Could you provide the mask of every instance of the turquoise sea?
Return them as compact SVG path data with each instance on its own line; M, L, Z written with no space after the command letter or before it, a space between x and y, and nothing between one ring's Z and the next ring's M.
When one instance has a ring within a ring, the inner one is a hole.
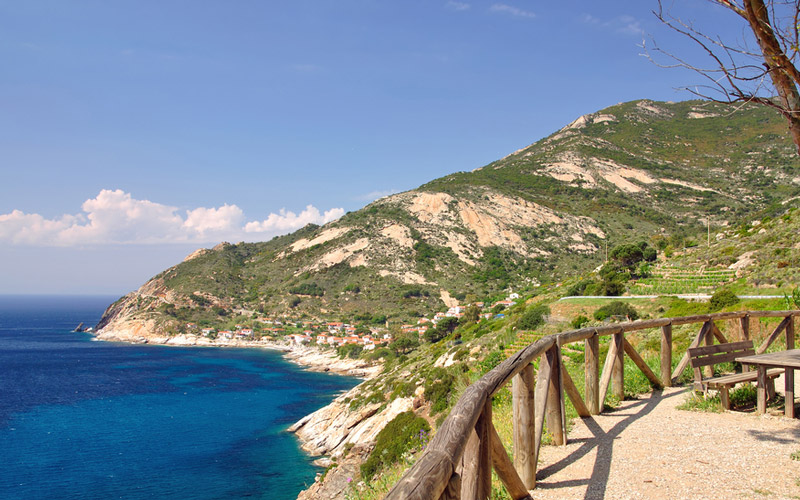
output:
M284 432L291 423L329 402L337 394L358 384L358 379L308 372L283 360L279 353L258 349L185 348L98 342L87 334L70 332L80 321L93 326L114 297L0 296L0 499L239 499L293 499L318 472L293 435Z

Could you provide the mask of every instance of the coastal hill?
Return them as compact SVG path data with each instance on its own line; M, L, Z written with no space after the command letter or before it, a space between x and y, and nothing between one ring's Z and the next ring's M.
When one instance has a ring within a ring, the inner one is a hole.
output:
M619 104L579 118L553 134L484 167L439 178L413 190L380 199L323 227L310 225L294 233L260 243L222 244L195 252L110 306L97 327L129 338L178 335L187 322L210 326L235 315L290 316L296 318L354 320L377 324L400 322L467 301L500 298L509 286L522 291L586 272L602 264L607 247L657 235L696 235L709 222L717 229L785 210L782 203L800 195L800 165L780 115L762 106L735 107L700 101L671 103L642 100Z

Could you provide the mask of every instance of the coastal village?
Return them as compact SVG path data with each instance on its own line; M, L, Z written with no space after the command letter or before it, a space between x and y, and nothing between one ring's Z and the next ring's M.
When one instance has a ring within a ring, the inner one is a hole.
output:
M253 325L236 324L233 329L218 329L210 327L200 327L195 323L185 323L187 334L199 335L223 343L227 341L256 341L269 342L284 341L294 345L312 345L337 348L349 345L360 346L363 351L370 351L390 343L395 339L388 322L383 326L368 325L361 323L348 323L337 321L317 322L286 317L279 319L267 317L258 317L253 320ZM414 324L403 324L398 328L401 334L417 334L421 339L427 331L446 318L461 319L469 306L475 306L482 318L489 319L496 317L501 318L505 315L500 311L514 305L519 298L519 294L511 292L505 299L497 301L488 306L483 302L453 306L444 311L436 312L431 318L422 317Z

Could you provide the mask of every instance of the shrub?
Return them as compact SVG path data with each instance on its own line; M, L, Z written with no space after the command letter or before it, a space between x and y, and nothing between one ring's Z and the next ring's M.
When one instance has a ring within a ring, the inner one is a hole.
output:
M427 378L424 388L424 395L427 400L431 402L431 408L430 413L432 416L447 409L450 403L450 399L454 392L455 383L457 378L454 370L442 368L435 368Z
M576 329L582 328L583 326L589 322L589 318L582 314L577 316L571 321L571 326Z
M428 329L423 336L429 342L434 343L441 340L454 331L458 324L458 319L454 317L446 317L439 321L436 327Z
M427 434L430 430L430 426L427 421L410 411L407 411L399 414L378 433L375 446L367 459L361 466L361 475L363 480L368 481L382 468L397 462L406 452L415 449L420 441L419 437Z
M290 288L288 291L293 294L299 295L322 296L324 295L324 290L320 286L315 283L304 283L297 286Z
M709 305L709 309L712 311L717 311L725 307L738 303L739 299L731 289L722 288L715 291L710 300Z
M528 308L519 320L517 324L518 328L525 330L533 330L544 323L544 316L549 314L550 310L546 305L538 304Z
M626 302L618 301L614 301L596 310L593 315L596 320L602 321L612 316L625 316L631 320L635 320L639 317L638 313L632 305Z

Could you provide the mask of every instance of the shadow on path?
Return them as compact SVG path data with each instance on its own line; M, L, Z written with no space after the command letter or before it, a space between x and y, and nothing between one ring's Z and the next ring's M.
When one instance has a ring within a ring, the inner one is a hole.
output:
M614 440L629 426L637 420L649 414L659 404L667 398L684 393L684 391L679 391L666 395L660 390L654 390L647 398L638 400L618 411L602 414L605 418L618 416L621 420L606 432L600 426L592 417L584 418L583 422L593 435L592 438L573 439L569 442L582 442L581 446L559 461L539 470L537 474L537 489L551 489L582 485L588 485L583 500L600 499L604 497L610 473L610 466L613 453ZM547 483L539 483L538 480L546 478L562 470L581 459L594 448L598 448L592 473L589 479Z

